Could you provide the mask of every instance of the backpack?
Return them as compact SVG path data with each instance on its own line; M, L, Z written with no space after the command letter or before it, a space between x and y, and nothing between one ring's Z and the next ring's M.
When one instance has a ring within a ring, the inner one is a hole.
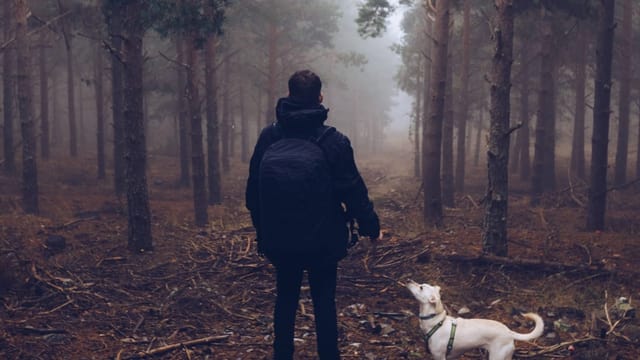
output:
M268 255L273 253L286 254L306 254L320 253L328 249L328 243L319 238L339 205L334 196L330 166L321 142L328 136L337 130L333 127L322 127L317 137L304 138L284 136L265 149L259 168L260 224L261 231L259 246L261 251ZM282 134L282 129L275 125Z

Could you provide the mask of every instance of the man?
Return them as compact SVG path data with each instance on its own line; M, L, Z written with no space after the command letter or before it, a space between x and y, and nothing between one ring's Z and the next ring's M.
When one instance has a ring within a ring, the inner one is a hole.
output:
M274 313L274 360L292 359L294 351L294 327L303 273L307 271L314 310L318 353L321 360L340 360L335 298L338 261L347 255L349 230L346 224L349 219L357 219L360 235L375 239L379 237L380 229L378 217L368 196L368 191L357 169L349 139L334 128L324 125L329 110L322 105L321 79L308 69L294 73L289 80L289 96L279 99L276 108L277 121L263 129L255 147L251 160L246 192L246 204L257 232L258 250L270 260L276 269L276 286L277 296Z

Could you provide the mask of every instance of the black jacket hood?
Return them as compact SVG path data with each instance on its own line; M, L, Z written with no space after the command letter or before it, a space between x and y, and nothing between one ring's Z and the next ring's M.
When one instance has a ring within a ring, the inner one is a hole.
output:
M278 100L276 107L276 115L277 121L283 129L297 131L316 128L323 125L324 121L327 120L329 109L325 108L322 104L314 104L310 105L301 103L290 97L286 97Z

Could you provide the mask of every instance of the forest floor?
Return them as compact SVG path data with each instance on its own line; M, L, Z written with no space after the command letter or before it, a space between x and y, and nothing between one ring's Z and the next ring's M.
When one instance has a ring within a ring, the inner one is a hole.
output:
M273 304L275 299L273 267L255 253L254 233L244 203L245 165L236 164L224 182L225 205L209 207L210 227L200 229L193 226L191 190L175 187L176 159L153 157L150 162L149 183L152 212L154 251L135 255L127 250L126 202L113 196L110 183L96 181L91 160L40 163L41 216L26 215L20 211L20 186L16 179L0 176L0 359L268 359L271 353ZM382 221L385 236L375 249L362 240L340 264L337 296L341 349L344 359L424 359L428 356L416 316L418 304L401 284L408 279L440 285L443 301L454 316L463 307L471 311L465 315L499 320L518 332L529 332L532 325L517 314L521 311L536 311L545 319L545 335L531 343L517 343L517 358L602 359L640 359L640 322L633 311L624 314L616 300L625 296L634 308L640 296L640 188L633 186L610 192L606 232L585 232L584 187L576 182L546 199L542 208L529 207L525 184L512 181L509 222L509 260L480 258L483 210L480 201L484 192L484 169L480 166L469 172L469 187L456 197L456 208L446 208L445 228L425 231L422 225L420 185L398 161L398 153L360 161L360 167ZM296 359L316 359L312 304L305 280L296 328ZM466 359L486 358L478 351L467 353ZM55 248L61 236L67 246Z

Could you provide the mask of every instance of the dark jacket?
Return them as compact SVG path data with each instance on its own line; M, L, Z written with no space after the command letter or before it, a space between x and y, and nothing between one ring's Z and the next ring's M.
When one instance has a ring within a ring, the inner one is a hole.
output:
M339 259L346 255L347 241L349 235L342 203L345 206L350 217L358 221L360 235L377 237L380 229L378 217L369 198L367 189L354 161L353 149L348 138L338 131L328 132L321 144L331 171L336 207L330 223L323 227L323 231L318 234L313 234L314 238L303 240L308 241L324 242L326 251L319 254L307 254L316 257L329 257ZM278 101L276 108L277 122L264 128L259 137L251 159L246 191L246 206L250 210L253 224L256 229L259 244L271 240L261 238L265 226L280 226L280 224L260 220L264 215L260 213L259 174L260 162L267 148L284 136L304 138L316 137L328 127L323 123L327 118L328 110L321 105L304 106L290 98L283 98ZM291 236L293 241L302 241L300 234L292 233L285 236ZM296 256L301 254L267 254L270 259L277 256Z

